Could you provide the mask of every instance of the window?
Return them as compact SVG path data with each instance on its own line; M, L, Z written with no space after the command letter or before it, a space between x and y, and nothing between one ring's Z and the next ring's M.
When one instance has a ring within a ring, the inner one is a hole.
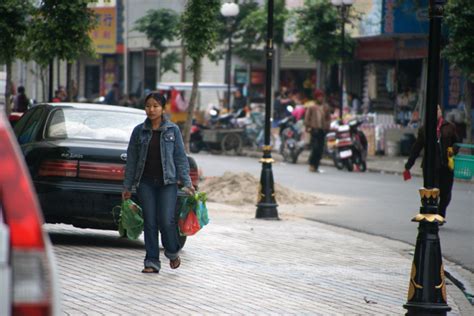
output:
M27 112L25 115L20 121L15 128L15 132L19 131L18 132L17 137L20 145L28 143L34 140L38 133L38 128L39 130L42 115L44 111L42 108L36 108ZM18 126L21 122L22 126Z

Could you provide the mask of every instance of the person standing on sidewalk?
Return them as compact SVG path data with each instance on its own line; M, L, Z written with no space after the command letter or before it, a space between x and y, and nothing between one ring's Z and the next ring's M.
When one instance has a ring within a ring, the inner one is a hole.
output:
M445 218L446 218L446 211L451 199L451 193L453 185L454 176L453 167L449 162L457 152L459 148L453 145L459 141L455 126L451 123L443 119L442 108L438 104L437 117L437 129L436 127L437 142L435 158L435 181L434 186L440 189L439 214ZM406 172L408 172L414 164L424 146L425 138L425 134L424 127L420 127L417 138L411 150L408 160L405 165ZM425 171L423 167L423 174Z
M316 102L307 108L304 119L304 123L307 132L311 134L311 139L310 143L311 147L311 152L309 160L309 170L312 172L320 172L319 167L320 161L323 156L325 136L330 126L330 117L331 115L329 107L324 101L324 93L320 90L315 90L315 96Z
M160 230L163 245L165 250L164 254L170 261L170 268L175 269L180 266L178 235L176 227L175 210L177 197L178 181L184 184L184 191L192 196L195 192L189 174L189 165L185 151L181 133L178 127L164 116L165 97L161 94L152 92L145 97L145 110L147 117L145 121L134 128L129 143L127 151L127 160L122 198L128 200L131 196L132 187L136 186L139 201L143 211L144 221L144 231L146 254L144 261L143 273L158 273L161 267L159 256L158 231Z
M13 111L16 112L21 112L23 113L27 111L30 104L29 100L25 93L25 89L23 86L19 86L17 90L17 94L13 100Z

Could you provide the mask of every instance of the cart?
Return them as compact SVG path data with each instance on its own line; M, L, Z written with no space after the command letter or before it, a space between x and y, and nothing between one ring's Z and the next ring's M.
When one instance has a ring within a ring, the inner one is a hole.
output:
M234 128L230 129L224 128L216 128L214 129L203 129L202 132L203 141L209 149L214 150L218 150L224 154L240 154L242 150L243 140L243 136L244 128Z

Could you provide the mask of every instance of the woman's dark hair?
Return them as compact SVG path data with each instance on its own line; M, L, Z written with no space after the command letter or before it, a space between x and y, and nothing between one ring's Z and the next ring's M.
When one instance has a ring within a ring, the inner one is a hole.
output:
M166 98L163 94L156 92L150 92L145 98L144 102L145 106L147 101L151 98L155 99L163 108L166 104Z

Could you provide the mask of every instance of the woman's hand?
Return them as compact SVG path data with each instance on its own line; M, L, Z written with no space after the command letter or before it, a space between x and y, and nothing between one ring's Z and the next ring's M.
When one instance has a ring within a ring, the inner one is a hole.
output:
M184 187L183 190L185 193L191 196L193 196L195 194L195 190L193 186L189 186L191 187Z
M126 189L124 189L122 193L122 200L126 200L131 198L131 194L132 196L131 192Z

